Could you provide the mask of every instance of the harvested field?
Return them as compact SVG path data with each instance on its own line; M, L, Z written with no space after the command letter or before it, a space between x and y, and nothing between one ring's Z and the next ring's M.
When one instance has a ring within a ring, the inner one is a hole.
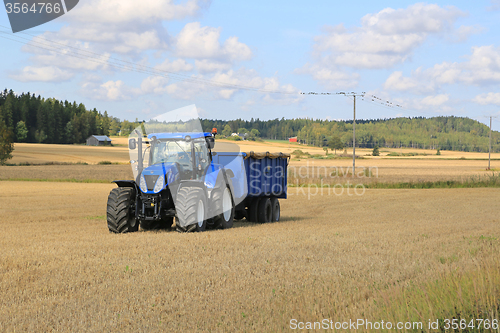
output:
M130 159L128 154L127 139L122 137L118 138L113 137L114 142L118 142L117 146L96 147L83 145L62 145L40 144L16 143L12 159L7 162L14 164L25 163L35 164L54 163L77 163L81 162L91 164L96 164L102 161L109 161L115 163L128 163ZM435 150L403 149L381 149L381 157L375 157L371 156L372 149L362 149L356 148L356 155L368 159L373 159L378 160L382 158L391 160L422 159L436 160L465 158L466 159L488 159L488 153L482 153L460 152L450 151L441 151L441 155L437 156ZM216 139L215 151L224 151L229 145L238 145L241 151L253 151L257 152L266 151L275 152L279 151L289 153L299 149L312 155L317 154L322 156L326 154L321 148L302 145L292 143L288 144L280 142L266 141L238 141L238 142L221 139ZM389 152L402 153L406 154L410 153L421 154L415 156L396 157L385 157ZM492 154L492 159L497 160L497 165L500 158L500 153ZM352 155L352 149L348 149L348 153ZM343 153L339 151L338 154Z
M492 171L486 171L488 161L478 160L463 160L457 159L453 160L441 159L398 159L381 158L377 159L362 159L356 161L356 170L355 175L362 174L356 181L365 184L376 182L390 183L409 182L441 181L446 180L464 181L472 177L484 177L492 174ZM327 160L305 159L292 159L290 165L290 183L295 184L296 180L300 183L318 183L322 182L326 184L344 183L352 177L352 159ZM500 165L500 161L491 161L492 170ZM362 169L370 170L370 174L363 175Z
M74 163L81 163L96 164L102 161L109 161L115 163L128 163L130 159L127 147L94 146L78 145L37 144L29 143L16 143L14 146L13 158L7 162L17 164L22 163L41 164L53 162Z
M120 164L122 165L46 165L24 166L0 166L0 180L14 179L23 180L55 180L84 181L110 182L114 180L132 179L133 175L130 165Z
M282 201L282 222L264 225L240 222L233 229L193 234L180 234L173 232L143 232L121 235L109 234L104 219L107 195L114 185L95 184L2 181L0 185L0 210L2 233L0 246L0 331L96 331L136 332L141 331L289 331L289 320L313 321L329 318L343 321L356 318L385 319L378 304L390 303L405 286L427 283L452 272L474 272L483 262L492 262L500 249L499 189L369 190L363 195L315 196L308 200L307 194L295 194Z
M375 182L389 183L408 182L416 182L450 180L462 181L474 177L491 175L492 171L486 171L487 161L479 160L448 160L444 159L438 160L416 159L364 159L356 161L356 176L364 168L371 170L371 173L357 178L356 183L369 184ZM109 181L121 179L133 179L130 164L110 165L93 165L45 165L23 166L0 166L0 180L13 179L36 179L51 180L60 179L84 181L90 179L102 181ZM289 183L293 185L310 183L319 184L343 184L352 179L352 160L348 159L323 160L311 159L296 159L292 158L290 164ZM500 171L500 161L492 161L492 167Z

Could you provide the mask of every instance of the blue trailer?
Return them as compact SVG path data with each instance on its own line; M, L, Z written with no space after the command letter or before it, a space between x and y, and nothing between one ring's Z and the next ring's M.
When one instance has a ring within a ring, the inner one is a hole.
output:
M223 152L214 153L213 162L224 166L228 169L232 170L235 176L232 180L234 191L234 195L240 203L236 206L235 213L235 219L241 219L245 218L250 221L255 222L279 221L280 217L280 210L279 199L287 199L287 170L290 154L280 153L272 153L268 152L258 153L252 151L239 153ZM239 167L235 161L242 161L244 168ZM243 170L244 174L240 174Z
M249 221L263 223L280 221L280 208L279 199L287 199L287 168L290 155L281 153L268 153L214 152L215 133L156 133L148 135L147 140L141 136L129 140L129 150L137 152L138 159L130 161L135 168L135 180L124 180L114 181L118 186L109 193L107 209L107 222L110 232L117 233L135 232L140 228L147 230L175 227L179 232L201 231L218 228L224 229L231 228L234 220L245 218Z

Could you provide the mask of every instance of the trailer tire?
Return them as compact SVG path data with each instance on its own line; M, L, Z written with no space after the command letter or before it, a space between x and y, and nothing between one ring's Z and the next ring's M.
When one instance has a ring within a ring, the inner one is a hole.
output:
M217 190L213 196L213 202L215 206L215 215L214 219L215 223L215 228L229 229L233 226L235 211L235 206L233 200L231 191L228 185L222 192Z
M201 232L206 230L207 222L206 215L207 201L205 196L203 190L198 187L184 186L178 190L176 201L176 210L178 222L177 229L180 231L196 231ZM181 228L180 223L185 226Z
M135 197L135 191L133 188L125 187L119 187L112 189L108 197L107 206L107 223L109 231L113 233L121 233L134 232L138 231L139 223L135 218L134 207L132 204Z
M257 198L253 198L248 209L248 217L250 222L258 222L259 203L261 198L259 197L255 197Z
M280 218L280 204L278 199L279 198L273 197L269 200L271 200L272 214L271 222L278 222Z
M263 197L265 198L261 198L261 199L258 206L258 222L262 223L266 223L271 222L272 216L272 208L271 201L269 197Z

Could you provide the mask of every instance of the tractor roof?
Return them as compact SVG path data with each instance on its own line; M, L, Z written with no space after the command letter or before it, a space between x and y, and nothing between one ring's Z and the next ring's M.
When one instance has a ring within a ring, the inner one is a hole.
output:
M189 136L193 139L209 137L213 136L208 132L176 132L174 133L152 133L148 135L148 139L150 139L154 136L158 139L181 139L183 140L187 137L185 136Z

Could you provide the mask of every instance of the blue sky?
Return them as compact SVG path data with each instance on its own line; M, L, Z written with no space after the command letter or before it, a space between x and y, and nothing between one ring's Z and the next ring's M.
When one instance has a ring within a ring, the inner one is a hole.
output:
M342 96L302 96L299 92L336 92L345 91L366 92L366 98L357 102L357 118L374 118L447 115L466 116L487 123L489 115L500 116L500 1L463 1L427 3L404 1L357 1L341 3L330 1L212 1L196 0L180 1L82 0L71 12L49 23L15 34L10 31L6 11L0 13L0 74L2 86L21 92L32 92L47 97L79 102L122 119L149 119L159 114L195 103L202 117L223 119L256 118L264 119L305 117L324 119L352 119L352 100ZM372 100L371 94L403 107L389 107ZM493 128L500 131L500 117L493 122Z

